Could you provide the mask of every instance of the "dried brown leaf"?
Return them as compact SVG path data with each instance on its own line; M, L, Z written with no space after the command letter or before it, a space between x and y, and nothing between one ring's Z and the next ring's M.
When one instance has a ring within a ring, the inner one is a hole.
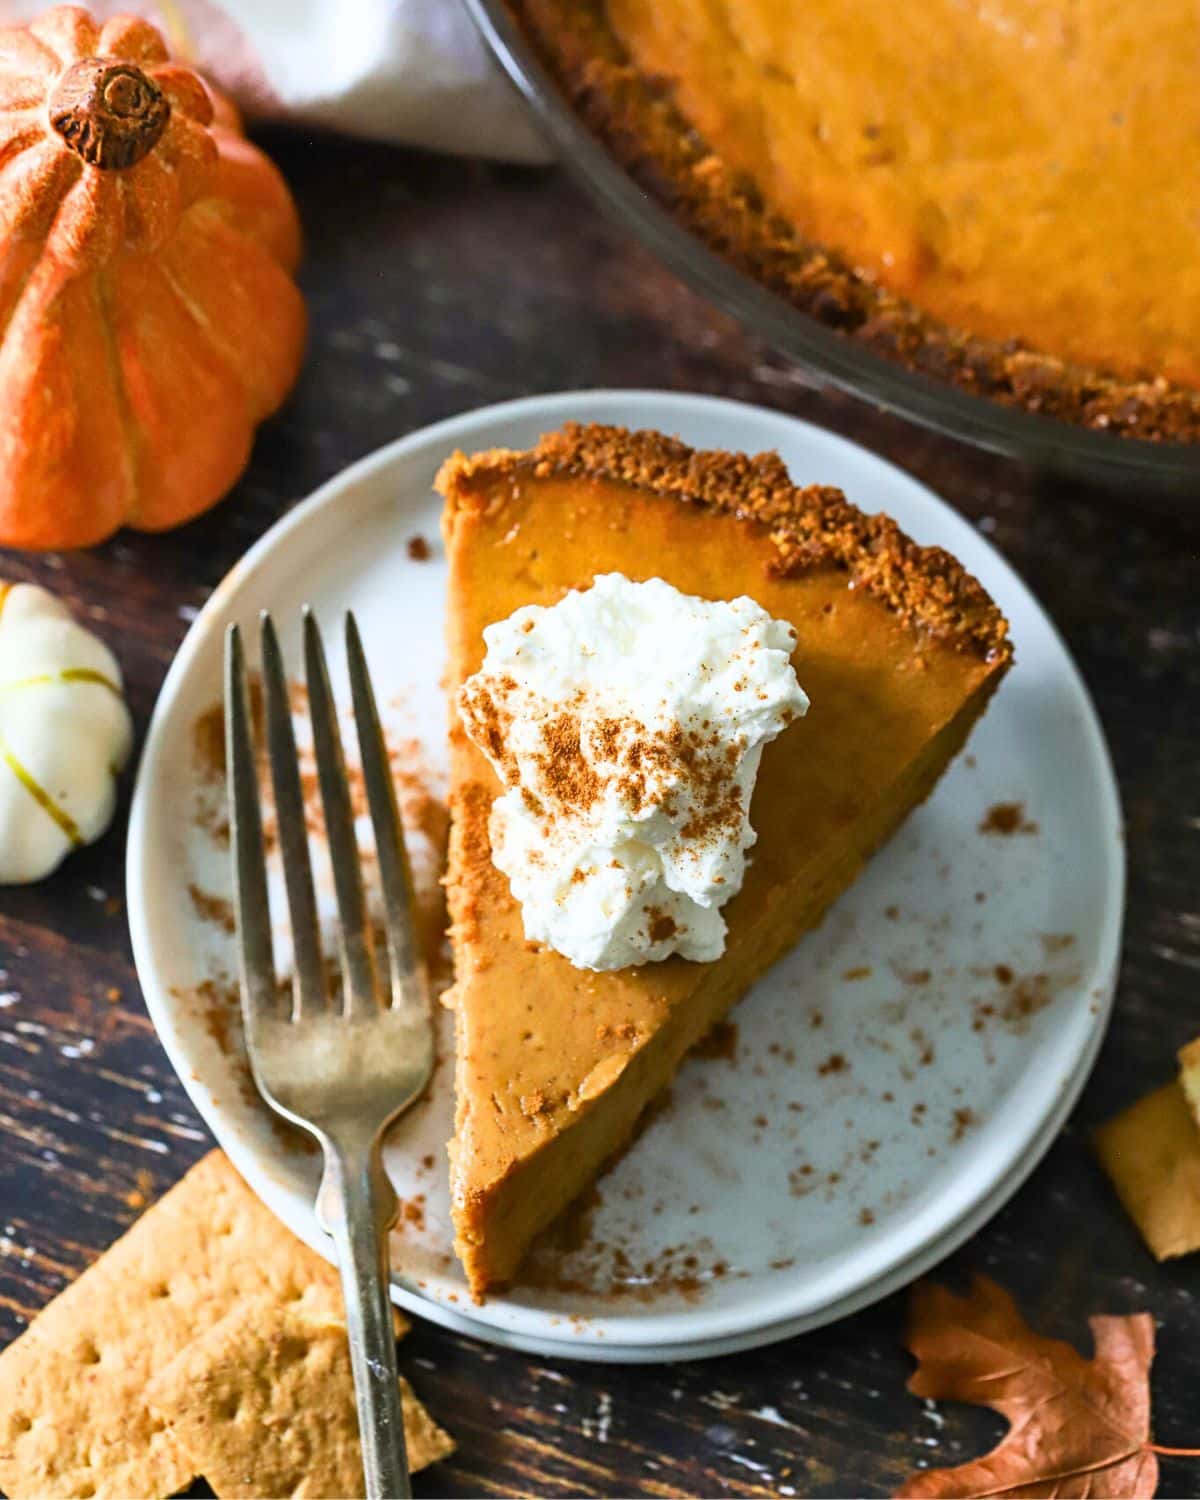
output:
M1087 1360L1068 1344L1040 1336L1028 1327L1009 1293L981 1275L964 1298L932 1283L921 1283L913 1290L908 1343L919 1364L908 1384L914 1395L939 1400L955 1400L990 1407L1008 1419L1011 1429L991 1453L956 1468L921 1471L911 1476L897 1493L904 1497L1104 1497L1108 1500L1151 1500L1158 1483L1157 1451L1150 1441L1149 1371L1154 1351L1154 1323L1149 1314L1092 1317L1095 1357Z

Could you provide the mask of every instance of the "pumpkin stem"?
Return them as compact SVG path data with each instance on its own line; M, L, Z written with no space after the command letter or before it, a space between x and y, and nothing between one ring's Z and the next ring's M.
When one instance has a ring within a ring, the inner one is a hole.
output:
M79 60L62 73L48 97L49 124L85 162L102 169L123 169L135 165L151 151L164 131L170 114L170 103L159 87L139 68L130 63L95 57Z

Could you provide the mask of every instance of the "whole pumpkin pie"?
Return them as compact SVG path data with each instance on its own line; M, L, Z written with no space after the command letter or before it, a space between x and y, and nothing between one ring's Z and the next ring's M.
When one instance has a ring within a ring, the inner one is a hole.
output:
M1200 220L1181 165L1191 159L1200 124L1194 60L1200 53L1200 12L1190 0L1163 0L1151 7L1113 5L1109 0L990 0L987 5L931 0L916 9L878 0L848 6L837 0L509 0L511 9L577 109L640 183L721 253L814 316L888 356L980 395L1143 439L1200 440Z
M476 1297L512 1279L529 1244L630 1140L644 1108L670 1081L683 1058L767 968L813 925L912 808L926 797L980 715L1012 659L1005 621L981 586L946 552L914 545L888 517L863 515L834 488L794 486L778 457L699 452L655 433L570 425L527 452L501 450L450 458L439 475L450 569L451 839L447 883L456 977L450 996L457 1022L456 1129L449 1151L456 1247ZM750 812L759 836L740 892L724 908L728 929L724 952L711 963L676 956L600 972L574 966L562 953L526 941L521 910L493 857L489 818L503 787L490 760L465 731L456 705L460 689L485 660L484 630L527 605L549 605L613 572L633 581L658 579L699 600L750 599L796 632L795 667L813 706L804 721L765 746Z

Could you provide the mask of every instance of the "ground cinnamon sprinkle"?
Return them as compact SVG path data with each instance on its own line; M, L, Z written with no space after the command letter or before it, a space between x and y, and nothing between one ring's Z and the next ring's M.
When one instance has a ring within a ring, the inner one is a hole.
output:
M708 722L688 729L678 724L654 730L633 716L592 715L582 691L538 725L538 750L530 757L536 778L535 789L521 783L522 768L511 748L513 724L522 707L512 703L520 685L507 675L492 686L474 682L465 689L459 702L473 738L491 759L507 788L519 787L525 807L534 817L551 818L588 813L611 787L634 812L643 812L660 789L674 782L688 793L693 808L680 836L690 844L738 834L745 813L736 774L745 747L739 742L727 743ZM669 795L663 808L672 817L678 805Z
M736 1061L738 1042L738 1026L734 1022L722 1021L715 1024L708 1034L693 1047L691 1055L696 1058Z
M599 719L593 729L592 738L601 758L610 761L616 761L619 755L622 730L622 720L611 717Z
M581 724L578 714L566 711L546 721L540 733L544 751L536 760L542 783L553 801L561 807L574 811L586 811L602 796L604 783L584 754L581 739Z
M675 935L678 930L677 923L670 914L658 908L647 908L647 916L649 920L648 935L652 945L669 939Z
M1038 832L1038 825L1026 816L1024 804L1020 802L996 803L988 809L978 828L979 833L1007 836L1015 834L1034 834Z
M224 704L217 701L198 717L193 726L193 750L196 767L202 780L208 783L223 781L226 773ZM258 749L262 748L265 711L261 678L256 671L247 673L247 685L254 742Z
M420 835L437 872L444 866L449 830L449 811L444 800L431 791L431 773L423 766L421 742L415 738L395 739L386 735L386 749L407 836ZM223 704L218 701L201 714L193 726L194 769L198 784L193 822L216 842L228 844L229 828L222 791L225 775L224 743L225 721ZM448 982L445 894L436 875L426 879L419 870L416 892L416 917L421 945L435 983ZM326 839L312 749L306 749L299 760L305 831L320 844ZM186 890L198 919L232 934L236 929L232 904L226 899L191 882ZM368 815L368 800L361 766L351 761L346 768L352 812L356 818ZM256 750L261 760L264 751L262 686L257 674L250 674L249 686ZM263 836L268 856L278 849L277 816L268 795L263 810ZM288 701L294 714L303 715L309 699L303 682L288 683Z
M591 738L603 757L616 763L615 784L621 796L637 811L643 811L650 800L652 777L661 785L676 782L689 793L694 809L679 835L693 844L738 832L743 814L741 793L734 777L743 750L740 744L722 744L717 733L685 728L677 724L660 731L651 731L636 720L602 720ZM674 816L675 800L669 798L663 809Z
M420 1232L425 1226L425 1194L420 1193L409 1199L398 1200L397 1230L402 1232L408 1225Z
M202 776L207 780L217 780L224 777L226 768L225 755L225 722L223 704L218 702L197 719L193 728L193 743L196 763Z
M235 930L235 919L231 903L225 898L203 890L194 883L188 883L188 894L196 913L200 920L219 926L224 932L232 934Z
M492 761L506 786L514 785L518 779L518 770L515 758L507 747L513 719L511 711L497 701L484 685L473 683L461 691L459 702L461 712L470 724L472 736Z

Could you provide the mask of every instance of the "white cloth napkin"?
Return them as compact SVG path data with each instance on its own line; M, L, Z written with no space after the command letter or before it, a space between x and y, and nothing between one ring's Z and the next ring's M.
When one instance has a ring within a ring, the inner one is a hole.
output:
M361 135L438 150L522 162L546 162L550 155L522 100L495 64L460 0L222 0L93 0L89 7L98 18L128 11L144 15L162 29L175 56L192 63L228 91L250 116L306 120ZM24 23L48 7L37 0L0 0L0 23Z

